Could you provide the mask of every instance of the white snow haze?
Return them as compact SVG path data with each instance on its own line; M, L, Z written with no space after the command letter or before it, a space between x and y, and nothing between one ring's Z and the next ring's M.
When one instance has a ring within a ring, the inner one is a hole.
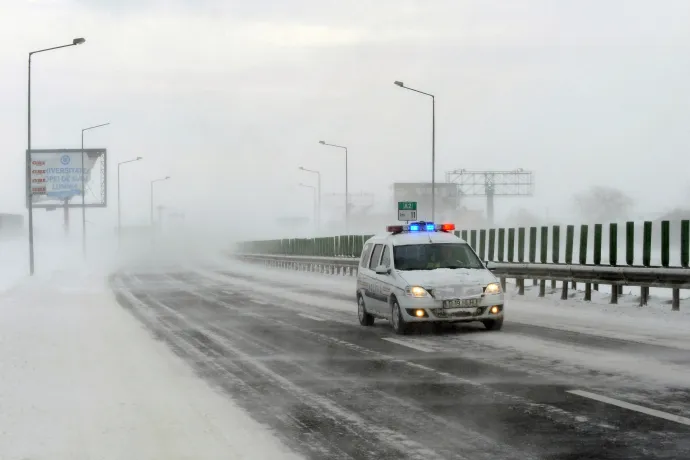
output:
M371 214L393 213L393 182L431 182L432 106L429 98L394 85L395 80L435 96L435 179L441 183L450 170L532 170L536 189L531 197L496 197L496 222L505 225L606 223L578 199L604 187L619 221L650 219L679 208L688 208L690 159L690 0L615 0L609 1L499 0L0 0L0 214L22 214L25 225L19 234L0 233L0 459L83 459L295 458L279 438L201 378L119 304L107 280L118 269L203 266L217 261L239 241L314 236L316 174L299 168L319 172L321 188L321 236L344 235L345 151L319 142L347 147L348 185L352 197L372 195ZM29 276L28 212L25 206L28 53L72 43L79 36L85 44L33 55L31 71L31 145L33 149L78 149L107 148L107 207L86 209L83 240L81 209L70 209L67 229L63 209L34 209L35 276ZM528 323L532 305L545 315L541 328L560 326L550 305L533 295L515 300L516 323ZM627 354L619 372L653 386L656 366L637 371ZM549 354L547 347L536 337L509 351L515 353ZM378 220L364 218L350 233L367 234L384 230ZM462 206L485 213L485 197L467 197ZM249 290L253 282L225 281L220 275L208 282ZM498 350L512 345L502 336L480 339ZM585 362L590 350L573 353L563 349L560 357ZM561 329L575 333L587 329L581 317ZM673 346L690 348L682 333L673 328ZM600 369L621 357L613 352L595 363ZM680 385L680 371L668 364L670 383ZM628 338L608 320L608 336ZM290 300L291 288L275 288L273 294ZM655 331L674 323L664 315ZM277 275L270 275L300 285L293 275ZM354 295L347 279L337 289ZM681 325L688 325L685 297ZM571 312L573 305L564 303L558 312ZM118 240L118 204L123 234ZM650 319L646 313L628 322ZM84 133L83 128L110 123ZM449 339L439 349L457 344Z

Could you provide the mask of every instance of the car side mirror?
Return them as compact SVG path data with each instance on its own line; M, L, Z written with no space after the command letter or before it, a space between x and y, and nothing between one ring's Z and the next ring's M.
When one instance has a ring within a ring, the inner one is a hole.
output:
M391 273L391 269L382 265L380 265L376 267L375 272L376 274L383 275L387 275Z

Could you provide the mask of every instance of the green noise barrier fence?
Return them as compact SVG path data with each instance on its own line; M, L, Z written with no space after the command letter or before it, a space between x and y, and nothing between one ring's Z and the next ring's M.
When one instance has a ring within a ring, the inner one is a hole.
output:
M688 269L690 264L690 220L681 221L637 222L584 225L566 225L563 233L561 226L477 229L458 230L454 233L469 243L483 260L500 264L501 280L505 286L505 278L515 276L520 295L524 293L525 273L531 273L535 287L539 283L539 294L542 298L545 293L545 278L551 280L551 288L556 288L556 280L575 277L555 275L565 267L574 266L600 268L608 267L607 272L619 270L637 270L639 283L639 268L648 273L660 273L664 270L679 268ZM337 258L345 261L359 258L364 242L373 235L342 235L333 237L299 238L243 242L235 249L238 254L284 257L323 257ZM649 285L673 288L672 308L679 310L679 287L690 284L690 275L680 274L671 283L641 284L640 305L646 305L649 295ZM598 280L607 285L603 273L601 278L587 278L585 285L585 301L591 300L591 290L599 290ZM618 295L623 293L623 284L635 285L633 279L624 278L627 282L612 284L611 303L617 303ZM562 300L568 297L568 283L564 281L562 288ZM554 266L550 275L540 267ZM576 282L572 280L572 287L576 289Z
M479 229L455 231L455 234L469 243L482 260L500 262L586 264L615 266L668 267L674 266L688 268L690 261L690 220L677 221L673 233L670 221L636 223L627 221L623 226L616 223L573 226L553 226ZM246 254L261 254L356 258L360 256L364 242L374 235L341 235L332 237L296 238L245 242L238 244L237 251Z

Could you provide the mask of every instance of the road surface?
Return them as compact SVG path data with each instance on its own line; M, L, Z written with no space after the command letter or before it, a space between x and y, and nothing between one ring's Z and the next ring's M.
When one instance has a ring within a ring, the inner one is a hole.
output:
M584 347L604 356L659 357L660 369L674 369L690 379L690 356L686 351L509 322L510 309L502 332L486 332L481 325L451 327L437 335L424 330L410 337L395 336L386 321L378 320L372 329L358 325L354 297L329 292L246 271L239 265L224 268L124 271L112 277L111 284L119 302L208 382L280 437L295 453L310 459L560 459L690 459L690 400L687 386L655 388L652 380L639 387L616 374L560 354L550 359L550 348L576 350ZM318 306L351 301L352 312ZM528 353L513 343L532 346Z

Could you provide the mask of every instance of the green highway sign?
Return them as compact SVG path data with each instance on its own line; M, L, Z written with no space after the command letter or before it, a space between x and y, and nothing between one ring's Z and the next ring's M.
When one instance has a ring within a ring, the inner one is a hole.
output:
M416 211L417 209L417 202L405 201L403 202L398 202L398 210L405 210Z
M407 201L398 202L398 221L412 221L417 219L417 202Z

